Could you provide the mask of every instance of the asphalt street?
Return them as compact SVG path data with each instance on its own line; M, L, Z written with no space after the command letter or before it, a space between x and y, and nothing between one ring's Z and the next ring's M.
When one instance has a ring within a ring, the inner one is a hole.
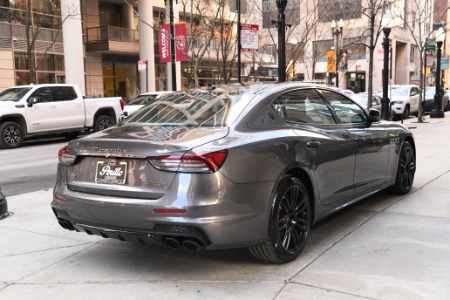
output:
M304 251L298 259L288 264L276 265L258 262L244 249L189 253L108 239L65 230L58 225L50 208L52 190L43 190L7 197L10 211L13 215L0 221L0 299L110 299L409 299L450 299L450 157L450 112L446 112L446 119L426 119L424 123L414 123L414 119L405 120L405 125L412 128L416 139L417 157L417 171L412 192L403 196L394 196L381 192L345 209L314 226Z

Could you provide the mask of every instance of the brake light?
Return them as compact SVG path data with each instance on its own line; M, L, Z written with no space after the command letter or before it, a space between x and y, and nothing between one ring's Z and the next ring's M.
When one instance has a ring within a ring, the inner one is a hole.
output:
M55 193L54 198L64 202L67 202L67 198L63 197L64 196L56 195Z
M71 165L73 164L75 160L77 155L76 152L75 152L67 146L65 146L59 150L58 155L59 163L60 163L64 165Z
M123 112L124 108L125 104L123 99L121 97L120 101L120 105Z
M152 165L159 170L176 172L191 173L213 173L220 169L225 161L227 154L227 150L218 150L220 151L208 152L191 151L184 153L178 153L155 157L149 157L149 160Z

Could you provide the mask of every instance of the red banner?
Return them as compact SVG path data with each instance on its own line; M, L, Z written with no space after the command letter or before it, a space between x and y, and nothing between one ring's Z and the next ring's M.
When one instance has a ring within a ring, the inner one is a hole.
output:
M188 51L188 49L186 41L186 23L176 23L175 26L175 47L176 61L189 61L189 59L187 55Z
M170 28L169 24L161 24L159 27L158 42L159 50L160 62L163 63L171 62L170 32Z

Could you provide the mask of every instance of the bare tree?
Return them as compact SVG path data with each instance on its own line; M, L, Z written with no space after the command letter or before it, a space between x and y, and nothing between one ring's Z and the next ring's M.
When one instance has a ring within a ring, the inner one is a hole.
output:
M317 4L320 0L309 1L303 0L294 0L288 2L285 12L286 19L285 50L286 61L285 70L286 74L293 73L297 61L307 62L313 58L305 56L307 52L308 42L313 37L317 22L316 15ZM274 1L264 0L261 5L261 0L248 1L249 10L253 12L249 17L249 23L253 21L257 23L262 19L263 26L260 41L260 47L262 51L256 54L251 54L250 59L252 63L261 66L269 63L274 63L278 54L278 30L274 25L278 18L278 10ZM266 49L270 49L273 47L275 50L274 56L268 55ZM270 61L266 61L268 57L271 57Z
M360 37L359 42L358 40L354 41L363 45L367 48L369 52L368 87L368 108L370 108L372 103L373 87L374 54L376 48L378 44L378 41L382 32L383 28L381 24L381 19L382 21L384 11L383 9L385 0L363 0L361 7L362 14L367 18L368 22L368 27L362 27L361 32L356 35Z
M46 60L48 53L57 41L61 32L61 26L65 20L61 19L60 1L48 0L25 0L20 2L16 2L14 5L15 10L9 10L10 14L9 18L10 22L24 24L24 32L25 36L21 36L20 32L15 33L20 37L24 38L26 42L26 63L29 72L28 83L37 83L37 71L42 63ZM37 51L36 48L37 41L44 35L44 29L57 28L57 30L52 30L51 38L47 33L45 45ZM42 59L36 61L36 54L39 53L43 55ZM69 14L66 18L74 15L69 13Z
M433 20L438 23L446 23L445 17L449 8L443 1L439 2L435 2L436 6L433 6L429 1L413 0L409 0L407 9L405 14L396 14L396 17L401 19L405 25L405 27L411 35L417 46L419 59L419 68L420 86L425 89L425 80L423 70L428 41L431 39L433 32L432 28L433 24ZM418 121L419 123L423 122L423 108L422 101L423 93L420 94L420 106L418 114Z

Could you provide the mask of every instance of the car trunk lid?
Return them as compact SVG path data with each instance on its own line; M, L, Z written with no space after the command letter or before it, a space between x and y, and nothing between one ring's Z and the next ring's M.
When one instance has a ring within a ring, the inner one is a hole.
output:
M228 128L154 127L150 126L132 126L128 125L111 128L72 142L68 146L78 154L74 164L68 167L67 178L69 188L74 191L85 192L95 194L122 197L153 199L159 199L166 193L178 173L158 170L149 162L148 158L176 153L184 153L196 147L224 137L228 134Z

